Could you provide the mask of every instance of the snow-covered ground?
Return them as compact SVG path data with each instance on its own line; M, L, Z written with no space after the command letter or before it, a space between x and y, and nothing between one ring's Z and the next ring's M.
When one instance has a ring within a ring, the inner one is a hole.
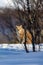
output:
M23 50L18 50L14 49L16 50L12 49L8 50L10 49L1 49L0 47L0 65L43 65L43 52L42 51L38 52L31 52L27 53Z
M25 49L24 44L0 44L0 48L2 48L6 49L7 48L8 49L12 49L23 50ZM40 47L40 51L43 51L43 43L39 44L41 45L36 44L38 45L35 45L35 50L38 51L39 51L39 45ZM27 47L29 51L32 51L32 47L33 49L32 44L27 44Z
M0 65L43 65L43 50L42 52L43 48L43 44L40 44L40 51L38 51L39 47L38 45L35 45L35 47L38 52L32 52L32 45L27 45L29 49L30 52L28 53L26 53L24 49L24 45L22 44L0 44Z

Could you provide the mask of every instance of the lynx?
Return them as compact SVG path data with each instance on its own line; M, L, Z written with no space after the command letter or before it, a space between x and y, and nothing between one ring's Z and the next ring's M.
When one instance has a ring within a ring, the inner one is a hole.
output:
M18 25L20 26L16 26L16 31L17 37L20 43L24 43L25 41L25 31L23 27L21 26L23 25ZM30 43L28 44L32 43L32 37L29 31L27 29L26 31L26 43Z

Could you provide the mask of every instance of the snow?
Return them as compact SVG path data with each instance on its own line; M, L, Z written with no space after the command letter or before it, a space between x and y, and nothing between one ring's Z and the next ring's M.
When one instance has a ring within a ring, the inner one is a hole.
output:
M33 52L32 49L32 44L27 45L28 49L29 49L29 53L26 53L25 49L24 51L24 45L22 44L0 44L0 65L43 65L43 44L40 44L40 51L37 49L39 49L39 45L35 45L35 47L36 51L39 51L37 52Z
M7 44L3 43L5 44L0 44L0 48L6 49L6 48L8 49L12 49L23 50L25 49L24 44L19 44L21 43L17 44ZM39 44L41 45L36 44L35 46L35 50L38 51L39 51L39 45L40 47L40 51L43 51L43 43ZM34 51L32 50L33 48L32 44L27 44L27 47L29 51Z
M27 53L23 50L10 49L9 51L9 49L5 49L4 47L4 49L0 48L0 65L43 65L43 52L31 52Z

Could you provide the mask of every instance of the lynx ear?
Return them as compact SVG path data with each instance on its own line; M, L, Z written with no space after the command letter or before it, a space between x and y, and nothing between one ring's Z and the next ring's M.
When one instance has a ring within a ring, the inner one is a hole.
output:
M17 26L16 24L16 28L21 27L23 26L21 25Z
M18 28L17 24L16 27L17 28Z
M19 26L22 27L22 25Z

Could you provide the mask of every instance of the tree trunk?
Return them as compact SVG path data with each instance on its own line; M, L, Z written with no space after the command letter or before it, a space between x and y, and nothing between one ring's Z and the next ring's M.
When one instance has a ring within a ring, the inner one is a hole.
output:
M28 25L28 29L32 36L32 42L33 48L33 52L35 52L35 49L34 38L33 32L31 31L32 27L32 24L29 16ZM27 0L27 6L28 16L31 15L30 12L29 4L29 0Z
M29 52L26 45L26 27L25 29L25 40L24 44L26 52L28 53Z

